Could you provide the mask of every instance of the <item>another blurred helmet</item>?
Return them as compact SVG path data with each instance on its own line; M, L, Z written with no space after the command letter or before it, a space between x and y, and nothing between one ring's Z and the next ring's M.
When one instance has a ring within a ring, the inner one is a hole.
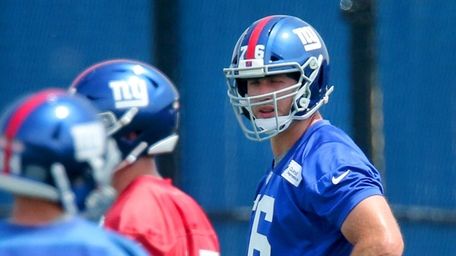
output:
M74 80L70 88L70 92L80 94L87 98L98 108L109 133L115 138L124 158L124 164L131 164L140 156L172 152L178 140L177 130L178 124L179 97L176 89L172 82L159 70L142 62L123 59L116 59L95 64L84 71Z
M2 117L0 123L0 187L14 194L39 198L60 203L68 213L83 212L89 216L101 211L100 207L101 201L110 203L115 198L115 193L110 184L113 168L120 162L120 155L114 141L107 139L105 129L102 122L98 119L96 109L84 98L69 94L63 90L57 89L50 89L41 91L17 101Z

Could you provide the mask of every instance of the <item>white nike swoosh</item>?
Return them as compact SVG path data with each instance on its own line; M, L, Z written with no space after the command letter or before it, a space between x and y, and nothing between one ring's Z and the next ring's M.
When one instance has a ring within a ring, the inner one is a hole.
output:
M334 185L338 185L336 184L340 183L341 180L347 176L350 171L351 170L348 170L346 171L337 177L335 177L333 176L331 180Z

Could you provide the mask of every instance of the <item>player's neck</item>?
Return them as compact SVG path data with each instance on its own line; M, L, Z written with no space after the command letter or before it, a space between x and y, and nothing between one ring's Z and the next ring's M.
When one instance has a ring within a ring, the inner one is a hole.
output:
M311 126L317 121L322 120L322 116L317 112L307 119L303 120L296 120L292 122L288 128L284 131L271 138L271 145L274 157L280 157L284 155L300 138L309 128Z
M60 219L65 216L64 212L60 206L55 203L44 200L26 197L16 197L12 210L11 221L18 224L25 225L42 225L50 223Z
M157 177L161 177L156 164L155 158L151 157L140 157L132 164L125 167L120 170L116 171L113 178L113 186L119 194L135 179L140 176L145 175L149 175Z

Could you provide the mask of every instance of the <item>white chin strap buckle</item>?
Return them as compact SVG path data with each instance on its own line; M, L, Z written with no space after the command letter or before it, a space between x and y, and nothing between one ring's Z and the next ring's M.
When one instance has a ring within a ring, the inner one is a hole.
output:
M255 119L255 125L264 131L269 132L279 131L279 129L282 125L286 123L289 118L289 116L279 116L277 117L268 118L262 119Z

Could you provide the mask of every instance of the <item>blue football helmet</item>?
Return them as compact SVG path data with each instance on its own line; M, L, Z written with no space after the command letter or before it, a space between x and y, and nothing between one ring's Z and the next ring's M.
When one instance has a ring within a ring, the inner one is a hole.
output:
M98 117L95 108L84 98L69 94L65 91L60 89L49 89L41 91L17 101L2 117L0 123L0 188L18 195L39 198L60 203L66 212L73 214L77 213L84 214L90 218L95 218L106 209L115 197L114 189L109 186L114 167L120 162L120 155L114 141L106 139L106 132L102 122Z
M333 87L328 85L329 67L329 56L323 40L313 27L299 18L283 15L276 15L265 17L256 21L245 30L240 37L234 49L230 66L224 69L228 87L228 95L239 123L247 138L259 141L271 138L289 127L293 120L302 120L308 118L327 102ZM247 79L260 78L278 74L286 74L298 82L287 88L269 93L249 97L247 93ZM275 117L262 120L254 116L252 108L261 105L273 105L275 110ZM279 116L277 109L277 101L292 96L292 105L288 116Z
M122 59L116 59L95 64L84 71L75 79L70 87L70 92L82 95L89 99L99 110L108 132L114 137L121 151L124 160L118 169L135 162L138 157L146 155L154 155L173 151L178 140L177 129L178 125L179 95L174 85L164 74L154 67L138 61Z

